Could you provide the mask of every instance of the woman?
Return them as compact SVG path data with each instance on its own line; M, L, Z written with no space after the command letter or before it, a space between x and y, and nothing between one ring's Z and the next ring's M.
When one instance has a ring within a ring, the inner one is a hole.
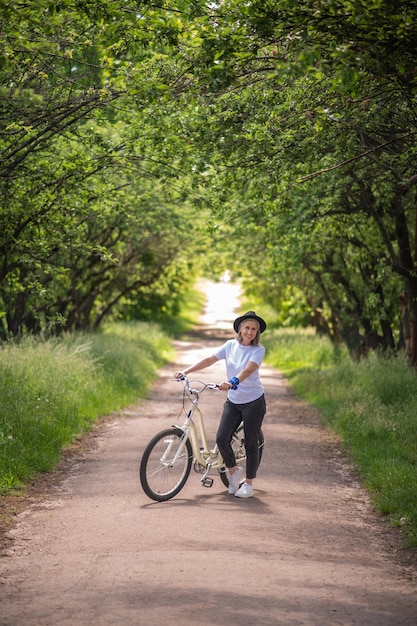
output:
M236 338L227 341L212 355L185 369L174 373L175 378L204 369L221 359L225 359L228 381L221 382L219 389L228 392L216 438L217 443L226 465L229 481L229 493L241 498L253 497L253 483L259 463L259 450L258 443L259 433L266 410L266 406L263 387L259 377L259 368L264 358L265 350L260 343L260 334L266 330L266 322L253 311L249 311L234 321L233 326L237 334ZM246 455L246 481L239 487L240 483L245 471L243 467L238 467L230 443L233 434L242 420L244 427Z

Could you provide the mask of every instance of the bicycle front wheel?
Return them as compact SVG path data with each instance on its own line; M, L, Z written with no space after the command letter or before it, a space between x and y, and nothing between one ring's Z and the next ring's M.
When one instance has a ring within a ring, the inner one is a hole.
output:
M166 501L178 494L185 484L190 473L193 457L191 444L188 439L184 442L184 432L179 428L175 427L162 431L153 437L145 449L140 466L140 481L143 489L147 496L156 501Z

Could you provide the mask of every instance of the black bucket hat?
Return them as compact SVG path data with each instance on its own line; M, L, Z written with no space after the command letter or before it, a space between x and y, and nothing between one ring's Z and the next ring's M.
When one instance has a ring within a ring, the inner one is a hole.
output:
M236 333L238 333L239 327L242 322L249 319L253 319L257 321L259 323L260 329L260 333L264 332L266 328L266 322L253 311L249 311L242 316L236 318L233 324L233 327Z

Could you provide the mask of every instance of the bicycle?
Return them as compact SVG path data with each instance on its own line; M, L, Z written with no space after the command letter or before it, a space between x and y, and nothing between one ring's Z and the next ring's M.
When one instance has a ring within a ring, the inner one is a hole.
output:
M177 495L186 484L193 465L195 472L202 474L200 481L203 487L212 487L214 480L209 474L217 471L223 483L227 488L229 484L225 464L216 443L213 448L209 446L202 412L198 405L201 393L207 389L214 390L219 389L219 385L212 383L202 383L196 380L202 386L198 389L192 388L188 377L184 376L176 380L183 383L183 404L180 414L185 412L185 419L182 425L176 425L159 432L150 440L145 449L140 464L140 481L143 489L147 496L159 502L166 501ZM243 465L246 460L246 454L244 440L243 422L241 423L233 435L231 442L237 465ZM259 464L261 460L264 444L264 436L260 428L259 443ZM186 398L191 402L190 408L186 410Z

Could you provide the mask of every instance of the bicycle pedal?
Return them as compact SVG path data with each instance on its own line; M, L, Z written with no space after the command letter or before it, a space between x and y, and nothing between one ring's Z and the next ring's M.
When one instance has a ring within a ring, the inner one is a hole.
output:
M201 480L203 486L209 488L213 486L214 480L214 479L210 477L205 477L207 478L202 479L202 482Z

